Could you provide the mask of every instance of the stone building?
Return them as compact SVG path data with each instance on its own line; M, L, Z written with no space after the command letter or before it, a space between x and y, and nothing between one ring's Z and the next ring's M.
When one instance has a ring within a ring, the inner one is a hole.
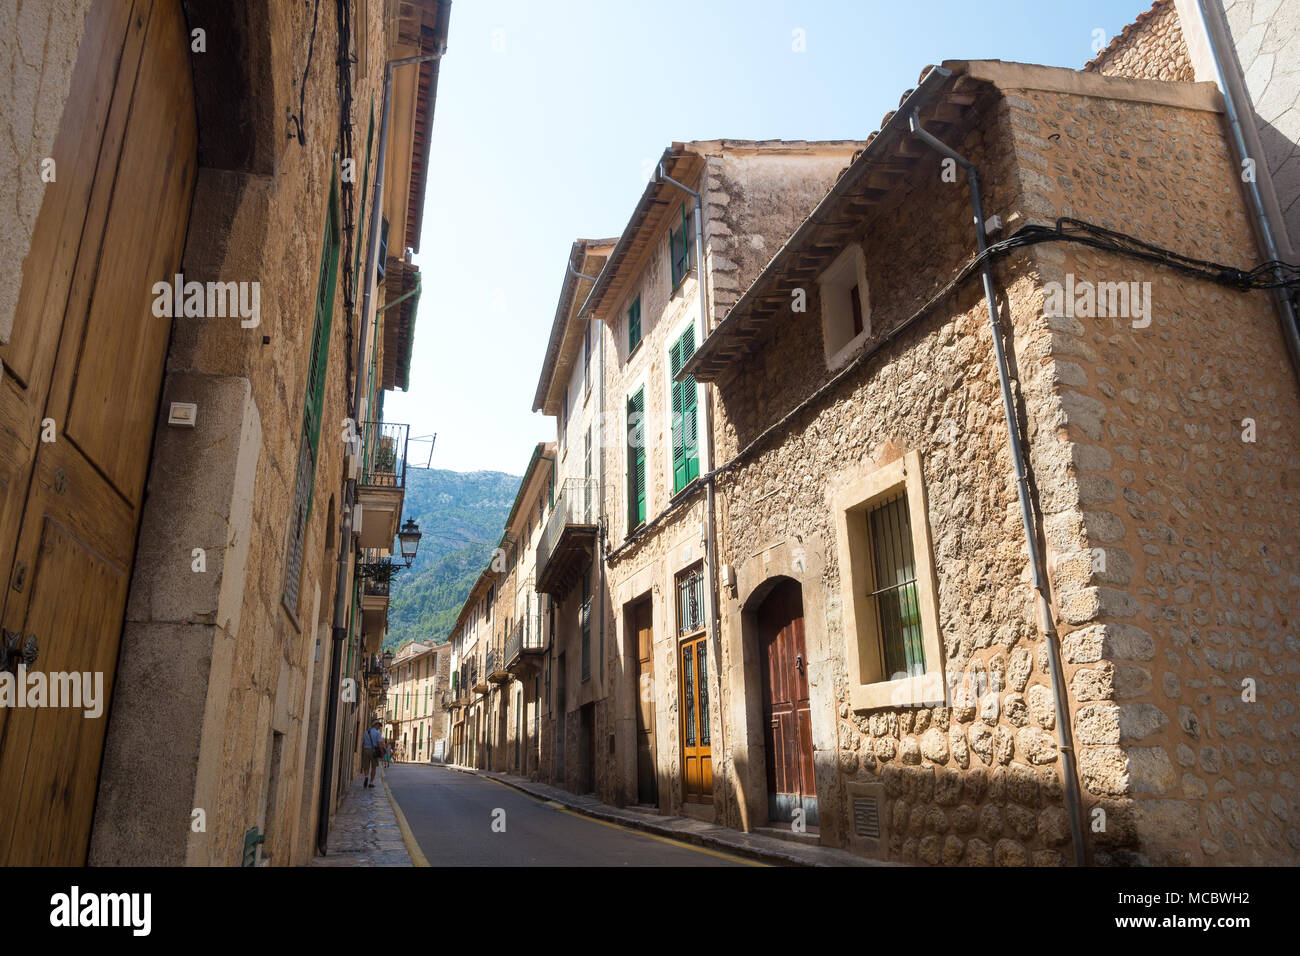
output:
M452 687L448 708L451 714L452 752L451 761L457 765L485 768L491 729L487 696L492 688L487 679L487 653L491 645L492 619L496 604L498 572L489 567L482 571L469 592L448 641L451 649Z
M1296 263L1300 246L1300 68L1300 6L1290 0L1158 0L1119 34L1084 70L1110 75L1167 80L1220 82L1220 73L1240 117L1246 156L1253 160L1250 171L1257 183L1260 204L1280 259Z
M0 281L0 545L6 666L103 675L102 712L0 710L0 859L8 863L181 864L304 863L327 837L328 819L356 767L358 729L372 711L383 608L366 613L354 565L357 547L388 551L400 517L403 427L382 424L383 390L404 386L414 319L419 280L405 250L418 250L433 106L450 5L444 0L359 0L314 11L310 5L204 0L64 1L4 7L0 22L14 103L29 95L34 109L6 112L4 200L19 212L0 235L6 261L23 264ZM395 69L385 99L388 62L418 55L424 59Z
M387 740L401 747L399 759L409 762L427 763L444 760L447 752L447 715L443 695L448 686L450 645L412 641L402 647L389 665L390 683L384 715L384 733Z
M705 498L699 477L709 470L706 389L670 380L703 336L704 310L725 310L825 191L861 142L749 142L724 140L671 145L617 240L576 243L571 253L533 407L557 418L557 498L537 558L536 587L555 601L551 717L543 731L542 776L577 792L592 792L615 804L642 804L712 818L712 740L719 738L720 716L709 706L716 689L704 591Z
M1295 470L1300 459L1300 389L1285 346L1286 324L1269 292L1226 285L1194 259L1251 269L1262 260L1215 87L996 62L951 62L929 70L680 372L715 384L721 664L726 757L715 761L719 812L731 827L779 826L875 857L924 864L1295 863L1300 856L1294 703L1300 652L1289 629L1300 578ZM980 288L976 222L993 230L988 284ZM983 209L973 219L970 171L977 172Z

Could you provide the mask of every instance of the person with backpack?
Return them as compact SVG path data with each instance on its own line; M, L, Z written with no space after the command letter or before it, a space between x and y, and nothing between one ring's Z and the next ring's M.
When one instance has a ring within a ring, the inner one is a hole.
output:
M386 754L387 747L381 732L382 721L377 718L363 736L362 747L362 760L363 788L374 787L374 777L380 761Z

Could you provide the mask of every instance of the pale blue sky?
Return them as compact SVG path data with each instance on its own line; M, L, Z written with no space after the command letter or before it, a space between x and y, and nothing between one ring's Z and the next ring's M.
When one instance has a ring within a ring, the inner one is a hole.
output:
M1104 30L1106 41L1151 5L1149 0L938 0L890 3L870 0L454 0L447 54L441 65L419 264L424 276L408 393L389 393L385 418L412 424L411 435L438 433L432 466L462 471L485 469L522 473L536 441L554 439L554 421L530 410L570 244L577 238L619 235L646 182L650 164L671 141L715 139L862 139L917 81L923 66L949 59L998 59L1079 68L1093 56L1094 30ZM805 53L792 50L795 29L804 31Z

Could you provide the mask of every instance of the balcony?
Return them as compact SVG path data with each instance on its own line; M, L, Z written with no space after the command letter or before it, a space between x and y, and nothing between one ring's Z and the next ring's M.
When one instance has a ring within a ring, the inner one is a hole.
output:
M361 506L360 541L362 547L390 551L399 528L404 495L406 453L409 425L378 422L362 422L361 427L357 482L358 502Z
M508 683L511 679L511 675L505 665L505 656L500 646L489 648L487 655L487 678L490 683L499 684Z
M545 651L545 638L542 613L539 608L535 613L526 615L517 621L506 643L504 656L507 669L517 678L522 678L539 672Z
M477 662L470 667L469 686L474 694L487 694L490 689L490 685L487 681L486 676L478 671Z
M363 575L361 593L362 631L368 635L382 635L386 629L391 582ZM363 549L358 564L374 566L383 561L383 556L378 549Z
M557 495L552 512L538 544L536 566L536 587L538 592L549 594L557 600L562 600L577 582L590 563L597 535L597 518L599 506L596 480L569 478L564 481Z

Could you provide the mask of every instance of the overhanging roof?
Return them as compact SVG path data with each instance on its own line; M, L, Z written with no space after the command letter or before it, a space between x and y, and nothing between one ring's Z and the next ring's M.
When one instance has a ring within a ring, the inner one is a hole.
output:
M927 67L917 88L904 93L897 111L886 113L879 130L868 137L866 147L840 177L807 219L799 226L681 370L678 377L694 376L699 381L715 381L732 365L753 352L773 322L789 314L793 291L815 281L863 228L867 218L905 182L921 161L934 162L938 156L909 130L910 117L914 112L927 130L941 139L978 107L981 96L995 96L998 90L1040 90L1217 111L1221 100L1213 84L1176 83L1113 77L1067 69L994 61L945 61L941 67Z
M533 411L542 411L548 415L557 415L560 389L555 388L556 382L567 382L576 350L581 344L583 331L573 305L592 288L592 281L586 277L600 271L606 261L606 256L616 243L615 239L592 240L580 239L573 243L567 260L565 273L533 405Z

